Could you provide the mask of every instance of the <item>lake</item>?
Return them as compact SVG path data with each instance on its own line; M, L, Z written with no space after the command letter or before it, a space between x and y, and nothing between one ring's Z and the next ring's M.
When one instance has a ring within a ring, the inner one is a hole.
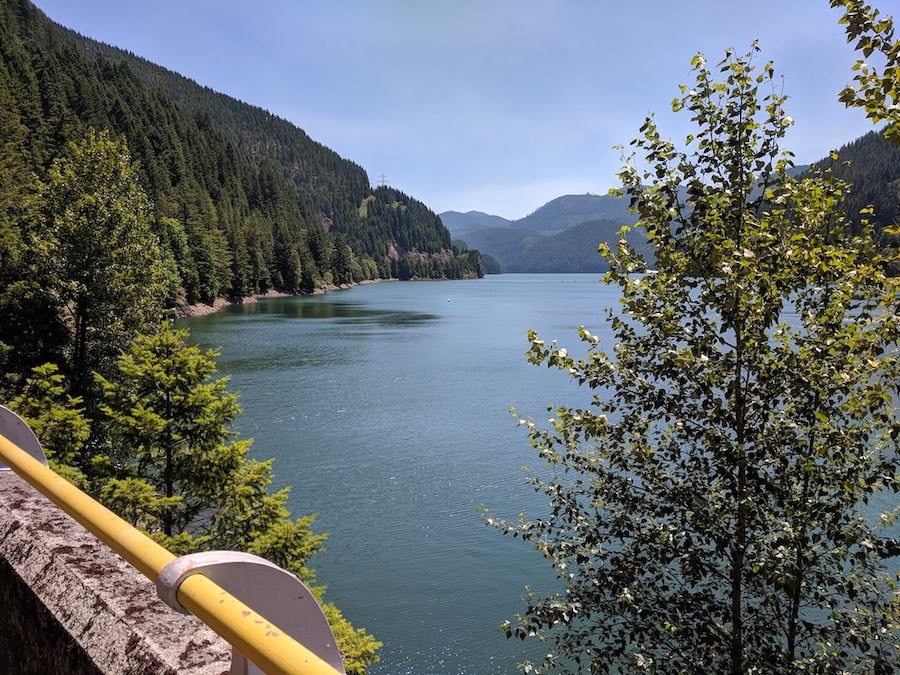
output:
M318 512L317 528L328 533L327 551L311 560L328 595L354 624L364 627L385 643L381 661L371 673L512 674L517 661L542 654L541 645L506 639L497 626L524 608L524 586L551 589L554 579L550 565L524 543L486 527L476 508L483 504L500 516L542 512L544 502L524 484L523 465L540 465L523 432L508 411L510 404L540 420L547 418L546 405L589 400L563 373L526 364L526 331L532 327L576 350L579 323L604 337L602 308L617 302L618 290L598 284L598 275L501 275L474 281L404 282L373 284L320 296L268 299L186 322L199 344L220 347L219 370L230 377L244 410L237 425L240 432L255 439L253 454L259 458L275 457L276 485L293 484L290 506L295 515Z
M294 485L289 504L295 515L318 512L318 529L330 533L326 552L311 560L328 595L354 624L365 627L386 644L373 674L487 674L516 672L516 662L542 655L542 644L506 639L497 626L525 608L524 587L530 584L537 592L556 588L551 566L526 544L485 526L477 507L484 504L496 515L514 518L523 511L533 516L544 512L546 502L525 485L522 467L541 468L525 434L507 410L510 405L541 422L551 415L546 408L549 403L588 404L590 394L577 388L564 373L526 364L526 331L531 328L581 354L575 330L580 323L612 346L602 310L617 305L619 292L588 275L501 275L474 281L380 283L314 297L269 299L185 322L200 344L221 347L220 370L231 377L244 409L237 428L256 439L252 453L259 458L275 457L275 486ZM891 494L875 495L867 509L874 518L897 503Z

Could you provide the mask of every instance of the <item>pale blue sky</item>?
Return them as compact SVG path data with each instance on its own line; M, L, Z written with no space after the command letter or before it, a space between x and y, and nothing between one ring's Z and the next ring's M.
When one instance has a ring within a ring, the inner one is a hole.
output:
M687 133L685 114L673 116L669 107L679 84L690 82L689 58L699 50L716 61L728 46L744 52L754 38L760 38L761 60L774 59L790 100L787 111L797 122L786 144L803 164L872 129L862 112L845 110L835 97L849 80L854 56L826 0L326 0L36 0L49 17L88 36L122 47L211 87L267 109L295 123L319 141L364 166L373 182L384 173L389 183L426 202L433 210L480 210L512 218L522 217L553 197L570 193L603 193L614 184L620 156L611 146L629 142L649 112L654 112L665 136L678 139ZM888 11L896 0L877 0L874 5Z

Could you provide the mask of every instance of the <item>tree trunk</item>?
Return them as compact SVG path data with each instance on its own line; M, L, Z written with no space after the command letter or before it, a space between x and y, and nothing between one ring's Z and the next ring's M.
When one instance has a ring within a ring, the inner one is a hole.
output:
M86 321L85 317L86 311L83 301L76 301L75 318L75 327L73 361L73 371L75 376L72 383L74 392L78 395L83 396L87 393L86 335Z
M801 590L804 571L803 558L803 552L806 545L806 524L805 519L801 519L800 531L796 541L794 570L793 574L794 580L790 601L790 611L787 644L787 653L790 665L796 657L796 640L799 621L799 611L802 594ZM802 493L802 504L805 508L808 497L810 478L808 471L804 476ZM812 457L815 446L815 436L811 435L808 444L807 457ZM819 396L817 391L814 400L813 409L819 409Z
M174 488L172 435L171 426L172 421L170 395L169 392L166 392L166 416L167 424L165 434L165 457L164 480L167 498L173 497L174 493ZM172 536L173 523L172 512L167 508L164 515L163 524L164 533L168 536Z
M793 586L790 601L790 612L787 642L787 649L788 663L792 664L796 657L796 640L799 618L799 612L803 571L803 542L805 538L805 528L803 528L795 546L795 562L793 574ZM803 492L805 497L808 490L809 479L807 475L804 479L804 488Z
M746 518L747 464L745 447L744 394L742 380L742 326L737 318L734 325L735 339L735 376L734 387L737 460L738 467L735 498L737 503L735 539L732 551L730 610L732 629L730 651L731 675L743 675L743 627L742 604L742 583L747 532ZM737 313L737 301L734 309Z
M742 600L742 578L746 540L746 507L744 503L744 497L746 489L746 463L742 460L738 470L738 487L737 494L738 502L736 531L732 559L731 584L731 617L732 629L730 658L732 675L741 675L743 671L743 649Z

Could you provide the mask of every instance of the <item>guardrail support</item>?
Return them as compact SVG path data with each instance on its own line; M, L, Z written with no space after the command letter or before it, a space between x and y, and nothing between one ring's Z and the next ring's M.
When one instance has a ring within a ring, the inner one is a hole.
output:
M171 569L172 578L164 587L173 587L180 612L184 607L232 645L234 652L245 656L259 670L231 671L235 674L261 672L273 675L326 675L345 674L338 654L336 663L329 661L295 638L297 634L275 621L283 615L276 611L269 617L269 605L262 609L266 614L261 613L209 578L206 571L223 566L218 565L192 570L197 560L187 555L188 562ZM169 564L178 562L174 555L47 467L47 461L32 430L14 413L0 405L0 459L12 470L154 583ZM279 575L294 580L291 595L298 595L297 584L304 589L303 613L311 612L308 605L315 605L315 617L324 616L314 597L293 575L255 556L248 556L264 563L242 564L241 579L251 579L263 589L269 584L283 593L288 580L279 580ZM298 620L297 603L293 602L284 608L285 624L294 626ZM330 644L338 653L329 627ZM30 446L30 453L20 446L21 441ZM232 552L220 552L233 557L242 555ZM310 636L304 633L300 636L306 641Z
M157 594L168 606L182 613L191 613L179 603L177 595L181 583L191 575L201 573L236 598L283 630L343 675L345 671L332 631L314 595L296 576L260 557L246 553L231 551L208 551L181 556L167 564L161 571L156 582ZM255 675L263 673L240 652L233 648L230 675Z
M38 439L31 428L14 412L4 406L0 405L0 434L18 446L46 467L48 462ZM0 471L10 471L11 469L0 460Z

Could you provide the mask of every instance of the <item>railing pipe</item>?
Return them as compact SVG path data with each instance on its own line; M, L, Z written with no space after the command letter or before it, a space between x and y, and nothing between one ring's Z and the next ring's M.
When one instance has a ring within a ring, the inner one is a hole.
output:
M311 651L202 574L196 574L184 579L176 596L181 604L265 672L274 675L336 675L337 671ZM163 567L176 558L173 554L32 457L0 434L0 459L15 472L137 569L154 583Z

